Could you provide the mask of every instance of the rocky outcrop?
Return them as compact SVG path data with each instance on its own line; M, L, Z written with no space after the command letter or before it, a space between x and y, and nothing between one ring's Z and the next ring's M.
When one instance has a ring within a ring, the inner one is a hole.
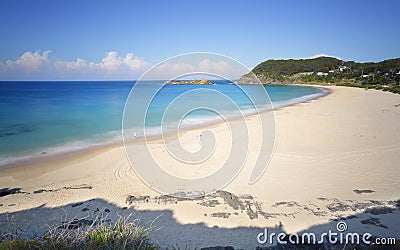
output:
M192 85L209 85L214 84L214 83L206 79L197 80L195 79L193 80L179 80L168 81L164 82L164 84L179 85L191 84Z
M246 84L244 85L251 84L264 84L277 85L294 83L296 82L292 80L294 79L280 80L274 79L265 77L264 75L256 75L252 73L248 73L248 74L243 75L239 80L234 83L237 84Z

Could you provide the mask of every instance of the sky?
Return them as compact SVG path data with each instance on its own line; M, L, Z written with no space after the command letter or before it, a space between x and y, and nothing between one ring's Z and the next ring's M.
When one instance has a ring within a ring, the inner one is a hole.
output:
M228 56L251 68L268 59L307 58L322 54L359 62L376 61L400 57L400 41L399 18L400 0L358 1L283 0L277 1L262 0L248 1L221 0L217 1L204 0L200 1L140 1L44 0L1 0L0 7L0 80L60 80L137 79L149 68L168 58L184 53L197 52L210 52Z

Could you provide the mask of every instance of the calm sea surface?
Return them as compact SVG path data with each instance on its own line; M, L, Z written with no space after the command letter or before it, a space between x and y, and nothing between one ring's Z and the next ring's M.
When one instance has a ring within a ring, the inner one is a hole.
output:
M120 142L123 111L125 103L131 89L135 82L131 81L52 81L12 82L2 81L0 85L0 167L21 160L28 160L29 158L81 150L110 143ZM226 81L218 80L215 85L200 86L194 85L165 85L149 107L146 125L155 129L160 126L160 122L165 109L172 100L181 94L193 89L205 88L222 92L234 101L241 108L246 109L250 104L241 91L235 86ZM316 88L293 86L267 86L266 89L274 106L284 106L314 98L322 94L324 90ZM195 127L211 121L217 114L210 112L204 112L198 111L187 117L187 125ZM213 100L212 94L199 91L196 97L187 98L184 102L189 103L195 99L200 100ZM163 81L149 81L149 85L162 85ZM165 122L181 118L171 115ZM220 109L224 108L222 103Z

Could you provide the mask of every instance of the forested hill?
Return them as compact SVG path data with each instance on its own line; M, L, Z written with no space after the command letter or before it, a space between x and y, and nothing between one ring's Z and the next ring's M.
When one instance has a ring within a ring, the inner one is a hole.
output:
M336 58L328 57L319 57L312 59L269 60L265 61L256 66L252 71L263 83L286 82L284 83L299 82L323 82L332 83L347 82L354 83L385 84L399 84L400 76L400 58L387 60L379 62L358 63L353 61L344 61ZM244 75L239 82L249 82L248 75Z

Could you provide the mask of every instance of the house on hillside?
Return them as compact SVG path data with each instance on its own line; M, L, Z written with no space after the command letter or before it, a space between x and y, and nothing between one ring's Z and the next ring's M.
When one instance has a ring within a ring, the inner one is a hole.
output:
M339 71L343 72L344 71L348 69L348 67L344 65L343 66L339 66Z
M300 72L300 76L307 76L312 75L315 73L313 72L302 72L301 74Z
M328 73L322 72L317 72L317 76L328 76Z

